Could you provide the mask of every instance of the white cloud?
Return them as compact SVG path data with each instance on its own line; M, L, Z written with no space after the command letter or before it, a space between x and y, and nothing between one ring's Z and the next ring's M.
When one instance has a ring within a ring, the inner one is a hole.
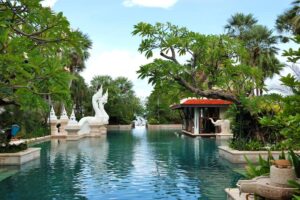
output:
M125 50L111 50L113 51L95 52L96 51L91 52L91 56L86 64L87 68L81 74L89 84L93 77L99 75L109 75L113 78L120 76L126 77L133 82L134 86L134 90L139 97L145 97L149 95L152 89L152 85L148 85L147 80L139 80L136 72L142 64L143 65L148 63L152 60L147 60L144 55L142 55L137 52L133 52Z
M45 7L53 7L58 0L45 0L41 2L42 6Z
M128 7L139 6L146 7L150 7L165 8L165 9L169 8L173 6L177 3L178 0L124 0L123 3L124 6Z

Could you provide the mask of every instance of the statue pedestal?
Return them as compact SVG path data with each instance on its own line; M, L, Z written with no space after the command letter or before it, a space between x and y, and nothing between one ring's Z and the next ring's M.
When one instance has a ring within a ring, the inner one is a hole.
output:
M67 140L80 140L78 139L82 138L82 136L78 134L79 130L80 130L80 126L76 124L72 125L69 125L65 127L65 131L67 132Z
M65 135L67 135L67 131L65 129L67 126L69 119L60 119L60 125L61 123L60 130L60 134Z
M106 135L107 131L107 127L106 129L105 125L102 124L97 122L94 122L89 124L90 128L89 138L90 137L101 137L102 135Z
M58 133L56 125L57 125L57 120L51 120L50 118L50 126L51 132L51 136L57 135Z

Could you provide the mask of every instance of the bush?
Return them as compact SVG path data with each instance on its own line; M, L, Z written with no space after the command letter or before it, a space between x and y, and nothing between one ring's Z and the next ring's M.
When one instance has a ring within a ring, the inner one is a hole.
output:
M26 150L28 147L26 143L23 143L19 145L15 145L1 146L0 149L0 153L15 153L21 151Z
M151 118L148 120L148 124L160 124L160 123L157 119Z
M1 131L0 134L0 153L13 153L28 149L27 148L27 144L23 143L19 145L10 145L10 139L11 137L9 133L11 131L9 130L5 131Z
M266 150L265 146L261 141L255 140L251 140L249 141L240 139L236 140L235 141L234 139L230 141L229 146L233 149L239 150L252 151L262 150Z

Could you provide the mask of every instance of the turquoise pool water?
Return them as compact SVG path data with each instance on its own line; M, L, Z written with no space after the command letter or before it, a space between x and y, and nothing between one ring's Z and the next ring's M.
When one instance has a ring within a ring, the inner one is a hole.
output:
M122 199L127 200L134 199L184 199L188 200L197 199L209 199L216 200L227 199L223 189L234 185L241 176L232 169L236 166L230 166L218 156L216 140L210 139L190 138L171 131L160 131L148 132L144 129L135 129L131 131L125 131L109 132L106 138L88 138L75 142L52 140L35 146L42 147L41 158L24 166L20 169L11 174L0 182L0 199L32 199Z

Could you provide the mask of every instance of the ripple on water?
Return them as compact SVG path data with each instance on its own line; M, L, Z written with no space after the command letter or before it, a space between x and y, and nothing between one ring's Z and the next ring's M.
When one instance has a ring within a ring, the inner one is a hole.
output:
M78 142L46 142L37 146L42 147L41 158L37 164L20 170L15 174L0 182L1 199L127 199L198 199L209 199L216 200L225 198L224 188L234 185L239 176L224 164L218 157L216 141L210 139L186 138L177 137L172 131L146 133L145 131L140 129L139 131L134 130L133 134L117 132L109 132L106 139L85 139Z

